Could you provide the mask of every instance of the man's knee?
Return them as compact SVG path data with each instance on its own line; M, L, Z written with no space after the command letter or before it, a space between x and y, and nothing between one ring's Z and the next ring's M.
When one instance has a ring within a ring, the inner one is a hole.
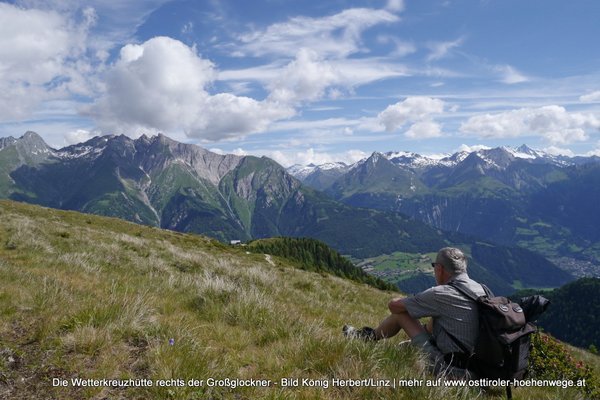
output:
M397 314L406 311L401 298L395 298L397 299L392 299L388 304L388 308L391 313L393 314Z
M391 316L399 327L403 329L407 335L411 338L420 333L425 332L425 330L420 322L405 312L406 313L391 314Z

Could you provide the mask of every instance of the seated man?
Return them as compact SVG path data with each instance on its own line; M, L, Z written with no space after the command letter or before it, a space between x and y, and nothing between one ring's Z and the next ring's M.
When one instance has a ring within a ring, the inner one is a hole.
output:
M467 274L467 260L461 250L447 247L439 251L433 266L437 286L433 287L411 297L392 299L388 305L391 314L375 329L367 327L357 329L350 326L344 326L344 335L367 340L377 340L394 336L403 328L411 340L412 344L422 349L428 356L436 373L440 372L452 361L452 365L461 368L467 359L460 360L463 351L456 341L460 342L463 348L473 350L478 332L478 311L476 303L448 284L451 281L479 296L486 295L483 287L478 283L470 279ZM426 327L421 324L417 318L432 317Z

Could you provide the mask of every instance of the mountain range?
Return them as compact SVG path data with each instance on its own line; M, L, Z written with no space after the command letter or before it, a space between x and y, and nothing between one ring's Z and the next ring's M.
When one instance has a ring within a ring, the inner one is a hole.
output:
M399 212L424 222L433 227L452 232L458 232L508 246L517 246L536 251L577 275L600 275L600 214L596 212L600 197L600 157L579 157L555 156L524 146L516 148L501 147L468 152L460 152L441 158L431 158L408 152L374 153L369 157L349 166L345 165L327 169L327 178L322 180L323 170L319 165L303 169L296 166L290 169L303 182L325 192L333 198L351 206Z
M447 245L462 245L473 259L473 276L486 281L496 291L506 293L520 287L556 287L572 279L571 275L561 270L550 261L531 252L498 245L456 232L447 232L392 210L375 210L342 197L339 201L302 183L274 161L265 157L220 155L192 144L179 143L163 135L133 139L123 135L95 137L86 142L58 149L51 148L35 132L28 132L19 138L5 138L0 141L0 197L50 207L116 217L143 224L177 231L205 234L225 242L280 236L309 237L323 241L342 253L359 259L397 252L416 253L429 253ZM380 164L395 167L388 159L377 154L360 164L366 168ZM411 278L420 283L418 289L430 284L421 273ZM493 261L503 259L504 264Z
M206 234L223 241L252 239L277 236L305 236L323 240L345 254L360 255L374 255L394 250L423 251L444 245L446 241L442 234L422 223L397 214L347 206L303 184L273 160L265 157L222 155L211 152L195 145L179 143L163 135L133 139L123 135L96 137L86 142L56 150L50 147L35 132L28 132L20 138L5 138L0 149L0 197L62 209L67 209L122 218L130 221L173 230Z

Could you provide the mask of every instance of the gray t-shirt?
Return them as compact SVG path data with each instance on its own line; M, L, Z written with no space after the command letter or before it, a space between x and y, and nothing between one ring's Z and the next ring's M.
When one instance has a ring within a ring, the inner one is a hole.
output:
M432 335L441 353L458 352L462 351L445 332L450 332L467 348L473 350L478 331L478 312L476 303L452 287L446 284L433 287L411 297L405 298L403 302L409 314L414 318L433 317L433 330ZM466 288L481 297L485 292L480 284L469 278L467 274L463 273L451 278L462 288Z

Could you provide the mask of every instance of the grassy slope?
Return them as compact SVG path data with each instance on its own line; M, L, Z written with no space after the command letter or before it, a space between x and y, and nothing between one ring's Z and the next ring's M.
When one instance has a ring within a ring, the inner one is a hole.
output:
M372 325L386 315L386 304L392 294L339 278L299 270L274 257L270 263L262 254L246 254L243 248L230 248L200 236L181 234L133 224L114 219L48 209L0 200L0 398L237 398L416 399L473 398L477 393L459 389L431 388L374 389L370 388L237 388L140 388L134 389L51 387L51 378L144 378L153 379L262 378L277 381L283 377L328 379L333 378L427 378L416 353L410 348L397 348L401 336L384 343L368 344L344 340L340 334L340 327L347 322ZM580 396L573 390L547 389L517 389L515 399L563 398L575 399ZM497 391L482 397L491 399L502 398L503 392Z

